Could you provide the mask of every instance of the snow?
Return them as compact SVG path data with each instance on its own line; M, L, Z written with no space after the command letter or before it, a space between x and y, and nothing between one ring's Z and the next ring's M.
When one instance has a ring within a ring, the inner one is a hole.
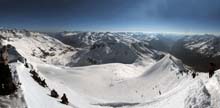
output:
M197 84L193 85L190 89L188 95L185 100L185 104L186 104L185 108L210 108L211 102L211 96L206 88L204 83L202 81L198 81Z
M210 94L212 94L211 97L211 104L212 108L219 108L220 106L220 70L216 71L216 74L207 82L206 87Z
M117 103L127 103L144 102L145 100L149 100L158 95L158 90L162 90L162 93L166 93L166 87L172 88L171 86L164 85L163 82L165 82L169 85L169 83L174 86L181 82L185 78L184 76L182 80L175 78L177 74L167 71L168 68L160 72L162 76L158 76L158 79L153 80L154 75L159 75L159 73L155 74L151 74L145 77L146 72L137 73L140 71L133 72L135 67L124 65L126 64L110 64L98 65L83 67L75 67L71 68L65 67L59 67L47 64L37 64L37 68L38 70L46 80L50 88L54 88L60 93L65 92L73 105L78 106L81 108L89 108L93 107L97 108L99 106L93 104L111 103L109 102ZM18 69L19 73L23 76L21 79L22 82L27 80L31 81L26 84L23 84L25 97L29 97L27 103L30 106L37 106L33 102L39 102L39 107L46 107L45 100L49 104L54 104L53 108L59 107L59 105L57 106L47 94L49 91L41 87L35 82L33 81L28 73L28 70L21 70L24 68L22 64ZM170 63L169 55L156 64L161 64L161 66L168 66L166 62ZM30 86L37 87L39 88L26 89L24 88ZM37 95L39 99L36 96L33 96L34 92L42 95ZM167 80L171 78L175 79L170 81ZM144 69L139 67L138 67L137 70ZM34 99L31 97L36 97L33 101L30 100ZM41 101L40 98L46 99ZM151 68L152 65L146 68ZM155 87L155 89L148 89ZM174 72L179 72L175 70ZM139 76L136 75L139 74Z
M184 46L185 48L203 55L213 55L215 58L215 56L219 56L219 46L218 48L219 44L219 38L218 36L208 35L197 35L193 36L189 36L184 38Z
M33 108L46 108L50 107L57 108L63 107L66 106L61 104L57 101L59 100L54 99L49 96L49 90L42 87L34 81L29 73L30 69L26 69L22 63L18 63L17 70L20 77L20 81L22 82L21 88L23 89L25 99L27 103L28 107Z
M26 58L28 63L32 64L34 69L37 71L42 79L46 79L46 83L48 84L48 88L44 88L37 83L31 76L29 72L32 68L26 68L23 63L19 62L9 64L15 66L11 68L16 70L19 79L22 84L21 87L20 95L26 101L22 101L19 107L23 108L24 103L30 108L113 108L117 107L124 108L191 108L220 108L220 70L216 71L216 73L210 80L207 73L199 73L194 80L191 76L191 71L189 70L188 74L182 71L187 70L185 66L181 61L169 54L163 53L165 56L157 60L153 59L153 56L160 55L161 52L145 47L136 39L128 37L118 37L114 38L112 37L113 33L99 33L106 36L103 40L113 40L121 44L126 45L127 49L138 52L148 52L147 54L141 53L136 61L129 64L117 63L110 63L77 67L67 67L66 65L72 62L72 56L75 56L76 52L75 48L68 46L57 40L44 34L39 33L15 30L18 34L16 35L11 34L10 31L1 31L0 34L10 37L10 44L16 47L17 51L24 57ZM89 53L92 55L98 53L97 51L103 50L102 54L110 54L113 50L117 52L114 48L121 48L116 45L114 46L108 46ZM12 103L20 102L21 98L15 99L15 101L11 101L11 98L1 96L0 101L4 100L4 103L0 103L0 106L6 103L8 107L15 105ZM64 92L67 96L70 103L69 105L64 105L60 103L60 98ZM59 93L60 97L56 99L50 96L50 89L54 89ZM101 41L97 37L90 40L83 38L85 42L95 42ZM50 54L55 52L55 56L42 56L45 51L50 53ZM137 49L132 49L130 44L136 41ZM94 35L97 33L89 32L85 34L88 36ZM105 60L105 57L100 57L100 60ZM135 34L130 33L131 37ZM34 52L36 56L32 56ZM121 60L121 57L116 58ZM69 35L76 35L70 33ZM51 47L55 49L50 50ZM129 33L124 33L125 35Z
M40 107L45 108L51 107L56 108L66 108L70 107L87 108L119 107L126 108L130 107L135 108L176 108L176 104L180 108L185 108L196 107L200 108L216 106L212 108L218 108L219 104L219 95L215 95L219 92L219 84L218 80L219 76L219 71L217 71L214 77L208 80L208 75L203 73L199 74L196 79L192 79L191 76L186 74L182 75L178 74L179 80L174 72L178 72L178 70L172 70L175 66L170 64L174 63L170 58L170 54L163 58L163 59L156 63L152 64L145 68L137 67L136 70L150 70L148 71L143 71L138 75L134 74L132 69L136 69L132 65L118 64L107 64L90 66L80 67L66 67L62 66L58 67L50 64L38 64L36 66L42 77L44 77L50 88L50 89L55 88L61 96L63 92L66 93L71 105L68 106L60 104L58 99L51 98L49 95L49 89L46 89L40 86L30 77L29 70L24 67L22 63L18 63L17 69L21 80L25 98L29 107L34 108ZM158 66L160 66L154 72L150 73L148 72ZM159 89L162 93L160 96L158 92Z
M23 56L30 59L30 60L34 60L40 62L46 62L51 64L64 65L69 64L67 63L71 62L71 56L75 54L76 52L74 48L70 46L64 44L56 39L53 38L45 34L38 33L32 32L27 32L20 30L21 31L16 31L15 33L20 35L14 35L13 32L7 31L9 32L4 31L0 31L0 35L3 35L4 37L9 39L9 41L7 41L7 44L11 44L12 46L16 46L17 51Z

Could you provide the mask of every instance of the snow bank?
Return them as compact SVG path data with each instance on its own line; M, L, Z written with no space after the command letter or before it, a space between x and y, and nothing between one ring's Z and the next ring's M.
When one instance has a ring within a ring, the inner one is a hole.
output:
M201 81L198 81L196 84L192 85L190 86L192 86L189 91L188 94L188 95L185 100L185 107L183 108L211 108L211 96L206 87L205 88L205 84Z
M213 76L207 83L206 86L210 94L212 94L211 97L211 104L212 108L220 108L220 70L216 71L216 74L214 75Z

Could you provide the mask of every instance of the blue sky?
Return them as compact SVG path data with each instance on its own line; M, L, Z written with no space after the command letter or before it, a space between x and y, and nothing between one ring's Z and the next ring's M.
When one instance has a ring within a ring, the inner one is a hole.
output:
M0 0L0 26L15 28L23 28L38 31L61 31L65 30L82 31L132 31L155 32L176 32L189 33L193 32L198 33L220 33L220 0Z

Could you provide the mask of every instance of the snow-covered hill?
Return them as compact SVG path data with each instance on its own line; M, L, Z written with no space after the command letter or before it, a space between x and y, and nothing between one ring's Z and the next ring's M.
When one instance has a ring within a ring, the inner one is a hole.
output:
M26 30L6 29L0 29L0 34L1 40L3 44L9 44L16 47L17 51L23 56L24 56L30 60L34 60L40 62L45 62L55 64L59 64L64 65L69 63L71 59L71 56L76 52L74 48L70 46L64 44L56 39L53 38L45 34L40 33L36 32L31 32Z
M185 73L181 74L180 71L184 68L178 65L178 60L171 56L167 55L161 60L146 67L141 65L127 64L110 64L98 65L82 67L59 67L51 65L45 64L35 64L35 66L41 74L46 80L50 88L54 88L60 93L66 93L72 105L76 106L80 108L93 108L102 107L102 104L109 105L106 103L112 103L108 106L110 106L115 104L128 106L133 103L143 103L147 100L150 100L156 97L160 97L159 91L163 94L165 94L176 88L179 84L184 82L187 77ZM38 85L35 84L34 89L28 89L28 86L33 86L34 81L30 82L24 82L27 80L32 80L29 73L29 69L22 69L25 67L19 63L18 70L21 75L21 79L23 80L24 94L28 99L27 103L33 108L42 107L52 104L54 108L59 107L57 101L47 96L49 90L42 88ZM37 101L38 105L34 104L35 101ZM35 94L35 96L33 92L39 93L41 94ZM30 97L36 97L35 100ZM45 100L40 100L41 97Z
M40 107L45 108L51 107L56 108L62 107L67 108L103 108L107 107L134 108L176 108L176 104L180 108L188 108L192 107L205 108L218 108L219 104L219 94L217 94L219 90L219 71L215 72L217 73L212 79L208 79L208 75L203 73L199 74L194 80L189 73L189 76L185 72L181 73L186 68L183 68L180 61L172 56L167 55L162 59L146 67L129 64L108 64L79 67L59 67L47 64L35 64L35 68L37 68L43 78L45 78L50 89L56 89L59 94L66 93L70 101L70 105L66 106L59 103L59 99L55 99L48 96L49 90L41 87L30 77L29 71L30 69L25 68L22 63L18 63L17 69L23 83L22 87L24 91L24 95L27 100L27 105L32 108L36 108ZM30 85L34 88L29 89Z

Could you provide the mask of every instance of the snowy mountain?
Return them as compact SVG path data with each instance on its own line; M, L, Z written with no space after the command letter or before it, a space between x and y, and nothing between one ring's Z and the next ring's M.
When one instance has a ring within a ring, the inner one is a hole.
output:
M45 62L55 64L59 64L64 65L69 63L70 61L71 56L76 52L74 48L70 46L64 44L56 39L53 38L45 34L40 33L36 32L31 32L26 30L6 29L0 29L0 38L3 44L9 44L13 46L16 46L16 48L21 55L24 56L22 55L29 56L27 57L31 59L29 60L36 60L39 62Z
M71 66L81 66L93 64L114 63L133 63L141 59L156 60L160 59L163 55L160 51L169 52L171 48L175 41L177 41L181 36L182 35L165 34L147 33L143 33L135 32L137 33L127 32L60 32L62 33L58 33L53 37L55 37L64 43L81 49L73 58L74 63L70 63Z
M128 64L137 63L141 63L142 59L146 59L150 62L151 61L159 60L163 55L163 53L154 49L150 47L148 43L139 40L131 36L127 36L127 34L132 35L131 33L113 33L107 32L103 33L99 32L65 32L59 33L63 39L71 40L71 43L74 43L75 45L69 46L64 44L58 40L52 37L45 33L31 32L26 30L6 29L1 29L0 32L1 40L6 41L13 46L17 46L18 52L22 55L27 54L30 60L34 60L40 62L45 62L51 64L61 65L76 66L83 66L96 64L117 63L124 63ZM76 45L84 45L82 46L74 46ZM68 44L68 41L63 42ZM65 40L60 40L63 41Z
M176 41L182 37L184 35L176 34L170 34L154 33L150 33L132 32L69 32L65 31L67 32L56 33L58 34L53 34L55 38L59 39L61 41L66 44L70 45L74 47L78 47L80 48L84 47L88 47L92 45L97 41L98 41L102 40L103 36L104 38L109 37L115 37L120 39L118 40L127 40L140 41L144 42L150 46L151 47L157 50L168 52L174 43ZM160 43L159 45L157 44Z
M64 32L70 43L66 43L58 40L46 33L31 32L26 30L0 29L1 44L10 44L9 50L10 56L10 67L12 71L13 78L22 83L18 92L7 96L0 96L0 107L4 107L33 108L177 108L190 108L194 107L201 108L220 108L220 85L220 70L216 71L215 75L209 79L207 73L199 73L194 80L191 76L192 72L191 68L185 65L181 60L166 52L162 52L151 46L150 41L163 39L159 36L143 37L137 35L142 33L111 33L107 32L100 35L96 32ZM34 69L39 75L40 79L44 79L49 87L42 87L33 77L33 73L29 72ZM67 96L70 103L66 105L60 103L60 98L64 92ZM54 88L59 94L59 98L54 98L50 96L50 92ZM76 39L72 45L72 38ZM27 63L22 59L27 58ZM76 33L87 35L77 35ZM176 37L173 42L178 40Z
M173 47L171 53L182 60L183 60L184 63L193 67L197 70L200 71L208 71L208 64L211 62L213 62L217 64L218 65L220 65L219 58L220 60L220 38L219 36L209 35L196 35L192 36L188 36L184 37L176 42Z
M53 36L55 37L64 43L70 45L74 47L79 48L87 47L91 45L97 40L101 37L98 37L103 35L105 34L98 34L94 32L60 32L62 33L58 33Z
M212 57L219 56L220 54L220 37L219 37L212 35L205 35L201 36L197 35L199 36L194 36L190 37L190 36L184 38L184 46L185 48L190 50L195 51L195 52L205 56Z
M144 33L140 35L139 34L133 35L133 37L141 41L143 41L148 43L150 44L148 45L154 49L165 52L170 52L172 47L175 43L177 41L183 37L185 35L177 34L170 34L154 33Z
M95 64L117 63L124 63L129 64L134 63L141 60L142 59L147 59L150 61L152 61L160 59L163 55L162 53L150 47L148 42L141 41L136 38L135 37L133 33L129 33L123 32L125 33L117 32L113 33L109 32L63 32L61 33L57 33L55 37L64 43L79 48L79 52L78 52L73 56L72 61L74 61L68 65L71 66L83 66Z
M115 63L124 63L129 64L137 62L141 60L142 59L147 59L150 61L157 60L161 58L163 56L161 52L155 50L148 47L148 45L142 42L136 41L132 41L130 42L118 39L119 38L111 37L107 37L109 38L104 38L101 40L97 41L88 49L82 51L76 54L74 60L75 63L82 66L83 65L96 64Z

